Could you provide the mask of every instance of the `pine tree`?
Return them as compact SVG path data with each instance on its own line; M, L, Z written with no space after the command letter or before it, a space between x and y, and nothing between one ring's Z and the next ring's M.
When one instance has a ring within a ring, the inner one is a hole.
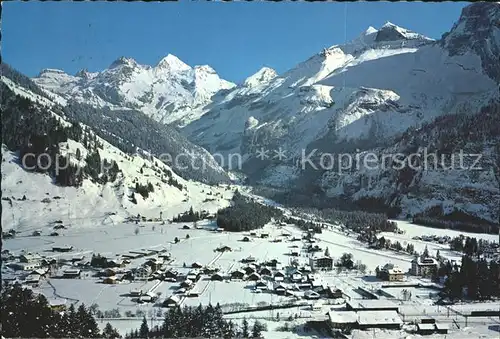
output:
M260 338L262 334L262 331L265 331L266 329L264 325L257 320L255 320L252 330L252 338Z
M139 330L139 337L142 338L148 338L149 333L149 329L146 318L144 317L143 316L143 320Z
M324 255L328 257L330 257L330 254L328 246L325 250Z
M119 338L121 337L116 329L112 327L112 325L108 322L105 326L102 335L104 338L108 338L112 339Z
M248 322L246 318L244 318L242 324L242 337L245 338L249 338L249 326Z
M427 245L426 245L422 256L424 257L422 258L427 258L429 257L429 253Z

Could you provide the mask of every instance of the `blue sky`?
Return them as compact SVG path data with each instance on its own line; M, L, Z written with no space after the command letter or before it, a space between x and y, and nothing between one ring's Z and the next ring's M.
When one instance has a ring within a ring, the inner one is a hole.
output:
M332 3L275 2L233 2L225 3L180 1L176 3L78 2L6 2L2 4L2 50L3 60L29 76L35 76L42 68L58 68L72 74L83 68L93 71L105 69L120 56L132 57L140 63L154 65L164 56L170 53L192 66L206 64L212 66L221 77L238 83L265 65L282 73L326 47L355 38L369 26L379 27L388 21L436 39L449 29L458 18L462 9L468 3L374 2Z

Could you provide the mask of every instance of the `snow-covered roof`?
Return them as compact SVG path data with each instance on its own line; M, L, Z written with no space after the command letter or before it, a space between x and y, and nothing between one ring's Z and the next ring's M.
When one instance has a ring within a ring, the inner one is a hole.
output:
M357 311L358 319L358 323L361 325L368 325L375 324L379 325L384 324L403 324L402 319L396 311Z
M385 308L389 309L392 308L399 308L398 304L394 303L393 301L381 299L367 299L365 300L353 300L348 302L348 303L352 308L357 309L364 309Z
M328 316L331 322L334 323L339 324L343 324L356 323L358 318L358 316L356 312L352 311L332 311L332 310L328 312Z

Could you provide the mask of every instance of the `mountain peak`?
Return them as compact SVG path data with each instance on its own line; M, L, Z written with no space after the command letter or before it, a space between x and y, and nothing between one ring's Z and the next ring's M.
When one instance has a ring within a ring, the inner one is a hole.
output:
M138 65L136 61L132 58L128 58L123 56L121 56L112 63L109 68L111 69L114 68L124 65L125 66L133 67Z
M278 76L277 72L273 69L268 67L262 67L261 69L251 76L247 78L244 82L244 86L247 87L253 87L258 85L267 83L269 82Z
M194 67L194 70L198 72L203 72L207 73L216 74L216 72L211 66L207 65L199 65Z
M400 27L388 21L381 27L382 29L387 28L398 28Z
M364 35L369 35L377 32L379 31L372 26L369 26L365 31L363 34Z
M85 67L84 69L82 69L75 74L76 77L87 79L91 79L95 77L97 74L98 73L93 73L89 72Z
M67 74L64 71L59 69L46 68L41 70L38 76L39 77L43 76L45 74Z
M177 71L182 71L189 70L192 68L186 64L177 57L175 55L169 54L167 56L160 60L161 61L157 64L156 68L163 69L167 69Z
M407 29L396 25L388 21L377 31L377 33L375 38L375 42L379 42L383 41L390 42L388 41L411 40L425 40L429 41L433 39L431 39Z

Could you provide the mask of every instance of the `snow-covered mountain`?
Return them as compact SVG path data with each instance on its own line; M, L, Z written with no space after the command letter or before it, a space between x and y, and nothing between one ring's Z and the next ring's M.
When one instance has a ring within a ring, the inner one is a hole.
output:
M246 163L243 169L254 183L278 186L295 186L305 175L295 164L303 150L317 149L323 152L354 152L358 149L366 151L378 147L391 147L398 138L409 130L417 129L443 116L449 115L476 114L500 96L498 72L500 65L497 52L500 45L500 3L476 3L466 7L452 30L437 41L390 23L377 29L370 27L350 43L329 47L283 74L259 82L260 72L246 80L253 86L240 85L226 93L219 93L208 107L208 112L185 127L184 132L195 142L214 152L225 154L241 153ZM397 204L407 204L401 208L406 211L413 203L412 212L420 212L429 206L431 198L424 195L420 199L429 201L418 204L399 195ZM443 201L455 201L455 197L448 196L437 188L438 195L433 204ZM257 161L256 156L261 147L270 150L267 161ZM379 195L390 204L401 191ZM318 183L320 172L308 177L306 186ZM320 185L324 192L335 195L327 183L324 179ZM346 198L358 199L364 194L354 189ZM279 147L286 151L286 159L276 160ZM438 185L441 176L433 176L426 185ZM489 183L484 179L484 185L497 192L496 183ZM392 180L379 182L385 187L395 184ZM477 213L477 208L463 207L472 213ZM464 183L458 180L455 185L459 186Z
M432 148L440 152L458 151L457 145L470 147L476 152L484 152L487 165L495 162L497 156L491 145L496 141L494 126L482 126L480 131L490 139L463 141L467 138L453 132L453 128L464 130L473 128L467 117L495 113L500 92L500 4L480 2L465 7L455 25L439 39L435 40L388 22L378 29L371 27L350 42L329 47L282 74L277 74L272 68L264 67L238 85L223 80L208 66L190 67L170 54L154 67L140 65L132 59L120 58L102 72L90 73L83 70L72 76L56 70L45 70L34 81L61 103L76 99L80 104L107 108L104 121L131 119L127 123L132 126L140 111L160 123L176 125L194 143L225 157L224 165L235 169L238 164L229 164L230 154L237 153L243 157L243 171L251 183L281 187L300 187L306 191L321 192L324 196L352 200L371 198L409 214L419 213L431 207L459 201L469 176L448 175L455 180L444 180L443 173L404 173L406 189L402 189L398 173L383 171L371 176L370 187L359 184L364 172L358 169L342 174L342 180L335 176L332 170L306 172L296 165L303 151L317 150L318 157L323 153L343 153L400 151L406 154L417 149L411 140L418 140L415 131L430 130L417 146ZM492 199L498 198L497 184L488 173L476 178L475 193L465 198L458 208L475 215L482 214L493 206L477 198L482 193ZM261 149L268 150L267 159L261 162L256 156ZM493 221L495 211L483 217ZM468 122L456 125L453 119ZM420 192L412 196L408 189ZM444 124L442 118L453 117ZM94 117L100 114L89 114L84 117ZM100 120L99 126L107 124Z
M209 103L213 95L221 90L233 88L235 85L220 78L212 67L207 65L190 67L175 56L170 54L165 57L154 67L138 64L134 59L122 57L116 60L106 69L100 72L92 73L82 70L73 76L60 70L48 69L43 70L34 80L38 85L45 89L58 94L67 99L72 99L99 107L131 108L140 110L155 120L166 124L175 123L181 125L199 116L203 112L202 107Z
M141 150L128 154L101 138L89 127L68 119L58 102L17 73L2 65L3 74L0 84L2 88L2 224L5 230L13 228L19 231L42 228L56 220L62 220L69 226L76 220L81 227L111 224L139 214L148 218L171 218L192 208L199 211L206 210L212 213L229 204L233 189L226 187L211 186L182 178L167 164ZM54 150L63 159L67 159L79 172L72 172L61 168L60 172L30 170L23 167L21 155L27 148L43 150L52 155ZM105 171L90 171L91 162L98 167L102 165ZM71 136L80 135L79 140L60 136L65 134ZM34 215L38 223L33 225ZM46 150L43 143L49 146Z

